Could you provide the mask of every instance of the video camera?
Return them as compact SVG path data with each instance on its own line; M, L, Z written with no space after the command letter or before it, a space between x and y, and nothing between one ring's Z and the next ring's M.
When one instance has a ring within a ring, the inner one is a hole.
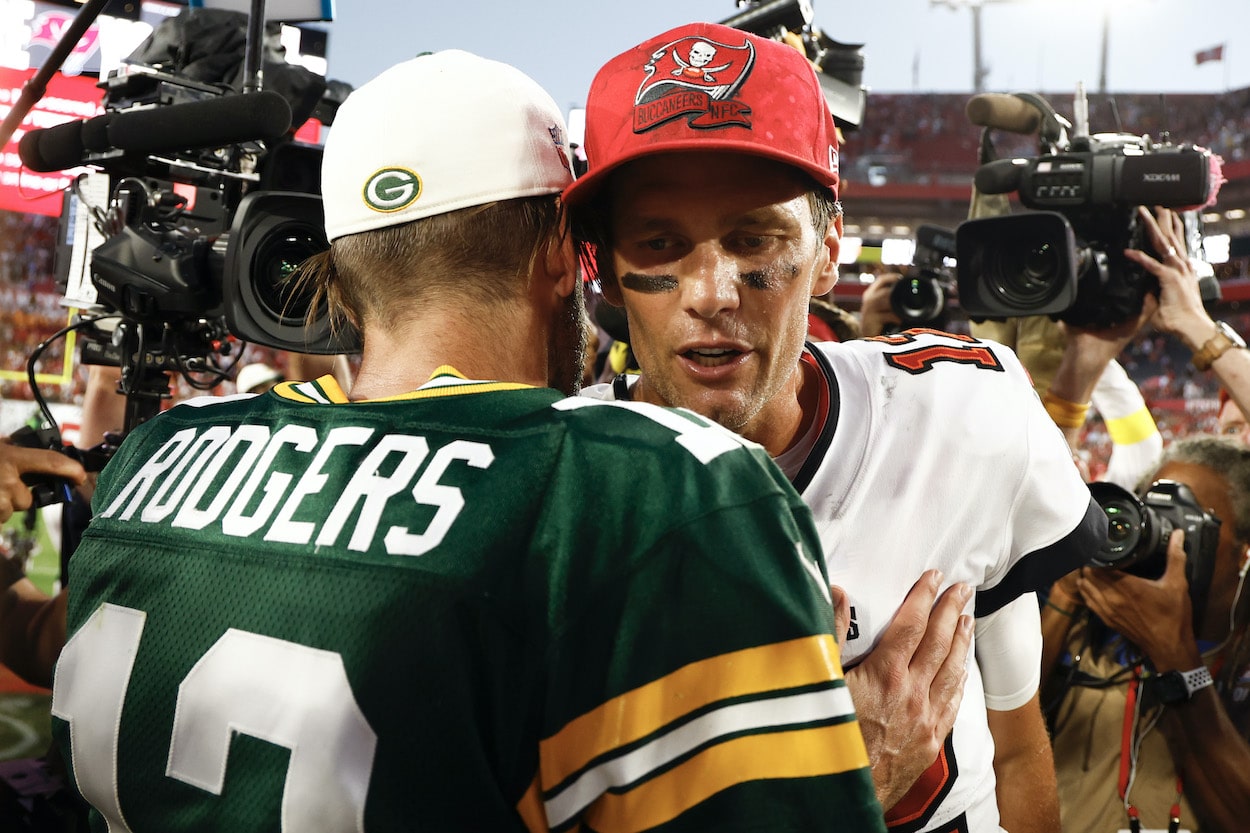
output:
M954 270L946 261L956 256L956 242L954 234L948 229L931 225L919 225L915 237L914 270L897 282L891 290L890 299L891 309L901 322L901 330L918 327L945 328L948 316L949 301L956 288Z
M1211 203L1220 183L1218 158L1201 147L1121 133L1088 135L1084 90L1078 87L1074 105L1076 125L1069 141L1066 121L1039 95L977 95L967 105L972 123L1026 133L1039 132L1041 151L1038 157L990 161L975 171L974 184L981 194L1015 193L1030 213L967 220L956 229L960 305L974 319L1046 314L1077 326L1104 328L1136 317L1147 293L1158 293L1157 279L1122 254L1126 248L1139 249L1155 257L1136 206L1161 206L1185 212L1191 253L1201 246L1197 209ZM1218 287L1211 273L1202 288L1206 301L1218 300Z
M327 96L327 82L299 66L267 64L265 75L280 92L245 82L242 94L230 84L207 82L140 61L146 45L181 40L154 36L132 55L129 63L102 80L104 115L27 133L18 147L24 165L39 172L92 165L100 171L80 176L67 194L57 261L58 277L67 302L91 312L78 326L84 333L83 362L119 366L127 402L127 430L159 410L159 401L169 396L169 372L180 372L194 387L209 388L226 378L234 364L224 365L221 357L240 353L234 339L305 353L351 352L354 342L331 335L327 315L312 316L314 323L305 327L310 299L287 280L306 257L327 248L320 201L320 148L293 141L292 117L302 122L317 108L322 122L331 123L336 101ZM198 15L196 26L247 26L245 14L188 9L162 26ZM248 26L248 63L258 65Z
M862 85L864 62L862 51L863 44L849 44L838 42L813 25L814 13L811 0L738 0L739 12L719 22L723 25L733 27L759 36L794 44L800 48L817 69L817 77L837 126L845 131L853 131L862 126L866 107L867 88Z
M1122 487L1108 482L1089 483L1089 491L1108 518L1108 540L1091 562L1093 566L1119 570L1151 580L1159 579L1166 570L1168 541L1173 529L1184 531L1184 545L1187 557L1185 569L1192 603L1195 626L1202 621L1218 548L1221 520L1204 509L1188 486L1171 480L1157 480L1140 498Z

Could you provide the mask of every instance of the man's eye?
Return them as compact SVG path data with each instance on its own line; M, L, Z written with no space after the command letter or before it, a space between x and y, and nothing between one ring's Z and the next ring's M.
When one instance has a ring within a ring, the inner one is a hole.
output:
M769 239L763 236L747 235L739 238L739 245L748 249L755 249L763 247Z

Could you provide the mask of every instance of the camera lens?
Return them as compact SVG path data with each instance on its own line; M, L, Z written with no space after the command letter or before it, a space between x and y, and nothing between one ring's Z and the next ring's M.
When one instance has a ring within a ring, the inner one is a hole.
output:
M1107 545L1104 549L1105 553L1121 556L1125 553L1131 553L1141 536L1141 517L1130 507L1116 500L1102 507L1108 519Z
M998 264L994 273L999 277L993 288L1004 301L1013 305L1030 308L1044 304L1056 296L1064 287L1064 275L1063 262L1057 249L1050 243L1030 245L1021 241L1007 241L998 251Z
M890 299L892 311L906 323L922 323L934 320L941 314L945 305L945 293L933 276L923 275L905 278L898 281L892 289Z
M328 248L321 230L304 223L293 222L266 237L255 253L251 272L259 301L269 313L284 324L299 324L304 321L312 296L311 287L294 283L290 279L297 268L308 258Z
M1108 482L1097 482L1089 485L1091 494L1107 516L1108 522L1107 539L1097 555L1090 562L1095 565L1136 573L1159 558L1160 553L1166 553L1167 538L1173 525L1131 492Z

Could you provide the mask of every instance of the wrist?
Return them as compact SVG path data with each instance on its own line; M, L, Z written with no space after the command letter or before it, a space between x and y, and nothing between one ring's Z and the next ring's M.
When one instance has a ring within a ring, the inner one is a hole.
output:
M1042 402L1046 410L1056 424L1061 428L1079 428L1083 426L1090 407L1090 402L1073 402L1057 395L1048 390L1042 398Z
M1171 332L1178 338L1191 353L1196 352L1216 333L1216 322L1207 315L1196 315L1176 327L1172 328Z
M1212 334L1192 355L1192 363L1198 371L1208 371L1214 363L1232 349L1246 349L1246 342L1233 328L1223 321L1214 323Z

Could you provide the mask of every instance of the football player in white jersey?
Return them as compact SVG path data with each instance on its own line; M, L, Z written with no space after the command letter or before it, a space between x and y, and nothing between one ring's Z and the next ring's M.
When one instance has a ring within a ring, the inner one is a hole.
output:
M812 66L801 53L784 44L714 24L693 24L657 36L609 61L596 76L587 99L587 173L565 191L576 237L596 263L606 298L625 307L640 375L589 390L589 395L688 407L765 446L814 510L831 581L845 589L852 614L842 657L852 667L878 645L905 595L926 569L939 569L946 583L964 582L975 588L975 653L953 731L903 800L883 800L892 831L1054 831L1059 826L1051 750L1038 705L1040 635L1035 591L1086 561L1105 537L1105 518L1081 480L1063 437L1040 403L1014 353L997 344L924 330L844 344L805 345L807 301L834 286L841 227L835 127ZM871 756L890 754L889 733L907 720L860 695L851 680ZM695 45L716 50L702 77L677 76L682 58Z

